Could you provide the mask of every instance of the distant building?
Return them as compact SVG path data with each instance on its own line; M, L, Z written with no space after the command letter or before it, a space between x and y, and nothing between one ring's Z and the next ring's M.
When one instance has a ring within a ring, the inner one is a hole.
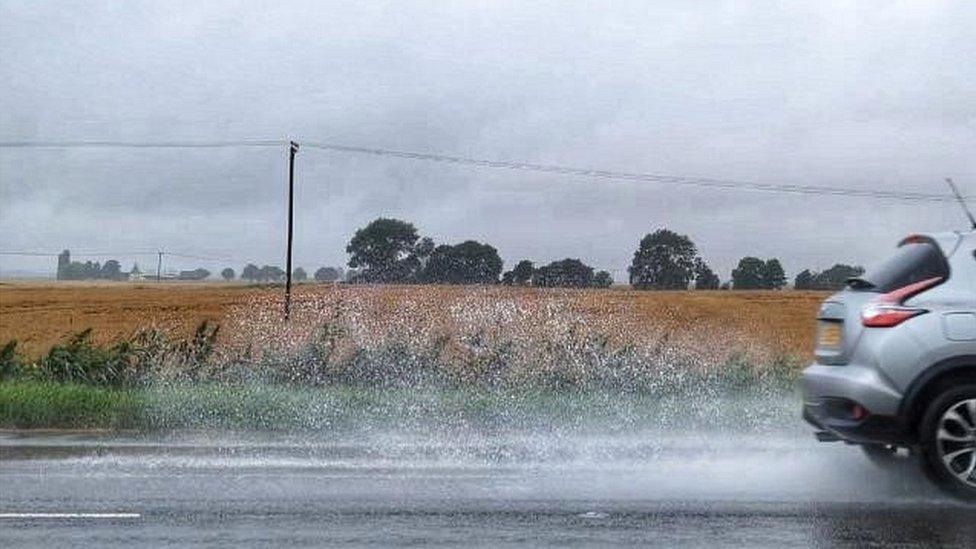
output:
M200 268L193 270L186 271L188 270L180 271L178 276L178 280L190 280L190 281L206 279L210 274L208 270Z

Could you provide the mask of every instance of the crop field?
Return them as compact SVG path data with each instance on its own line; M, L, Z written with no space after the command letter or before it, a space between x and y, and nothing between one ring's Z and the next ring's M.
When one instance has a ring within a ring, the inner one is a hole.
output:
M508 331L507 337L544 329L556 323L577 323L622 344L641 339L648 334L687 347L699 347L701 352L719 352L733 348L768 355L787 355L803 359L810 354L816 308L825 295L817 292L740 292L732 291L640 292L627 289L591 290L550 290L502 287L424 286L341 286L305 284L296 287L294 320L285 328L280 318L282 289L230 284L8 283L0 284L0 343L15 339L22 354L37 357L67 336L91 328L95 342L108 342L154 327L174 337L184 337L205 319L221 325L220 344L258 340L273 345L295 338L339 313L355 319L362 339L369 339L371 330L377 337L408 336L456 331L482 335Z
M781 405L810 352L814 314L823 294L798 292L640 292L624 289L562 290L491 286L342 286L302 284L296 290L291 322L282 321L282 289L228 284L14 284L0 285L0 342L17 341L15 355L0 356L0 425L25 427L174 428L218 424L236 428L330 428L379 413L377 421L403 420L403 414L440 422L525 421L532 410L569 417L596 417L595 410L604 410L616 426L652 414L658 423L707 415L711 420L716 394L733 403L739 393ZM221 391L211 391L213 383L224 384Z

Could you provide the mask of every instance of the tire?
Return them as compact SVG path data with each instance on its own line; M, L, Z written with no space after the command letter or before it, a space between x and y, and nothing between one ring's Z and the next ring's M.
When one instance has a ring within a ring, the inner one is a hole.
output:
M968 381L963 384L946 390L937 396L929 406L920 424L919 436L921 457L920 461L924 471L933 482L948 493L965 500L976 502L976 384Z

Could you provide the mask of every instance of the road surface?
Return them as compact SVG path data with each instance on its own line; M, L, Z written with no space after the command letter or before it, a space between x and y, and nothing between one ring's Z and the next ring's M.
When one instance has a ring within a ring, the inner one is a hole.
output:
M849 447L818 444L802 433L757 436L710 433L598 435L546 433L364 433L343 436L204 433L157 436L8 432L0 435L0 547L85 545L103 547L212 545L234 547L265 546L509 546L626 545L756 547L863 545L971 546L976 538L976 509L943 497L917 478L909 463L888 472L875 469Z

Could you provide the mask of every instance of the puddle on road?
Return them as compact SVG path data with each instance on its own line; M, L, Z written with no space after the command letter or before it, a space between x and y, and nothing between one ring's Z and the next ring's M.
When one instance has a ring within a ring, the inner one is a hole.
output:
M274 483L276 492L291 489L304 494L318 489L363 494L409 493L418 498L439 497L533 500L538 499L635 500L823 501L840 502L943 499L925 483L909 461L883 472L863 458L856 447L816 442L808 432L798 429L758 434L697 431L676 433L650 430L612 435L565 433L459 431L418 433L374 432L332 439L291 434L185 433L163 437L58 435L20 436L5 435L0 440L0 475L83 476L94 480L119 477L185 480L197 476L220 477L226 490L244 492Z

